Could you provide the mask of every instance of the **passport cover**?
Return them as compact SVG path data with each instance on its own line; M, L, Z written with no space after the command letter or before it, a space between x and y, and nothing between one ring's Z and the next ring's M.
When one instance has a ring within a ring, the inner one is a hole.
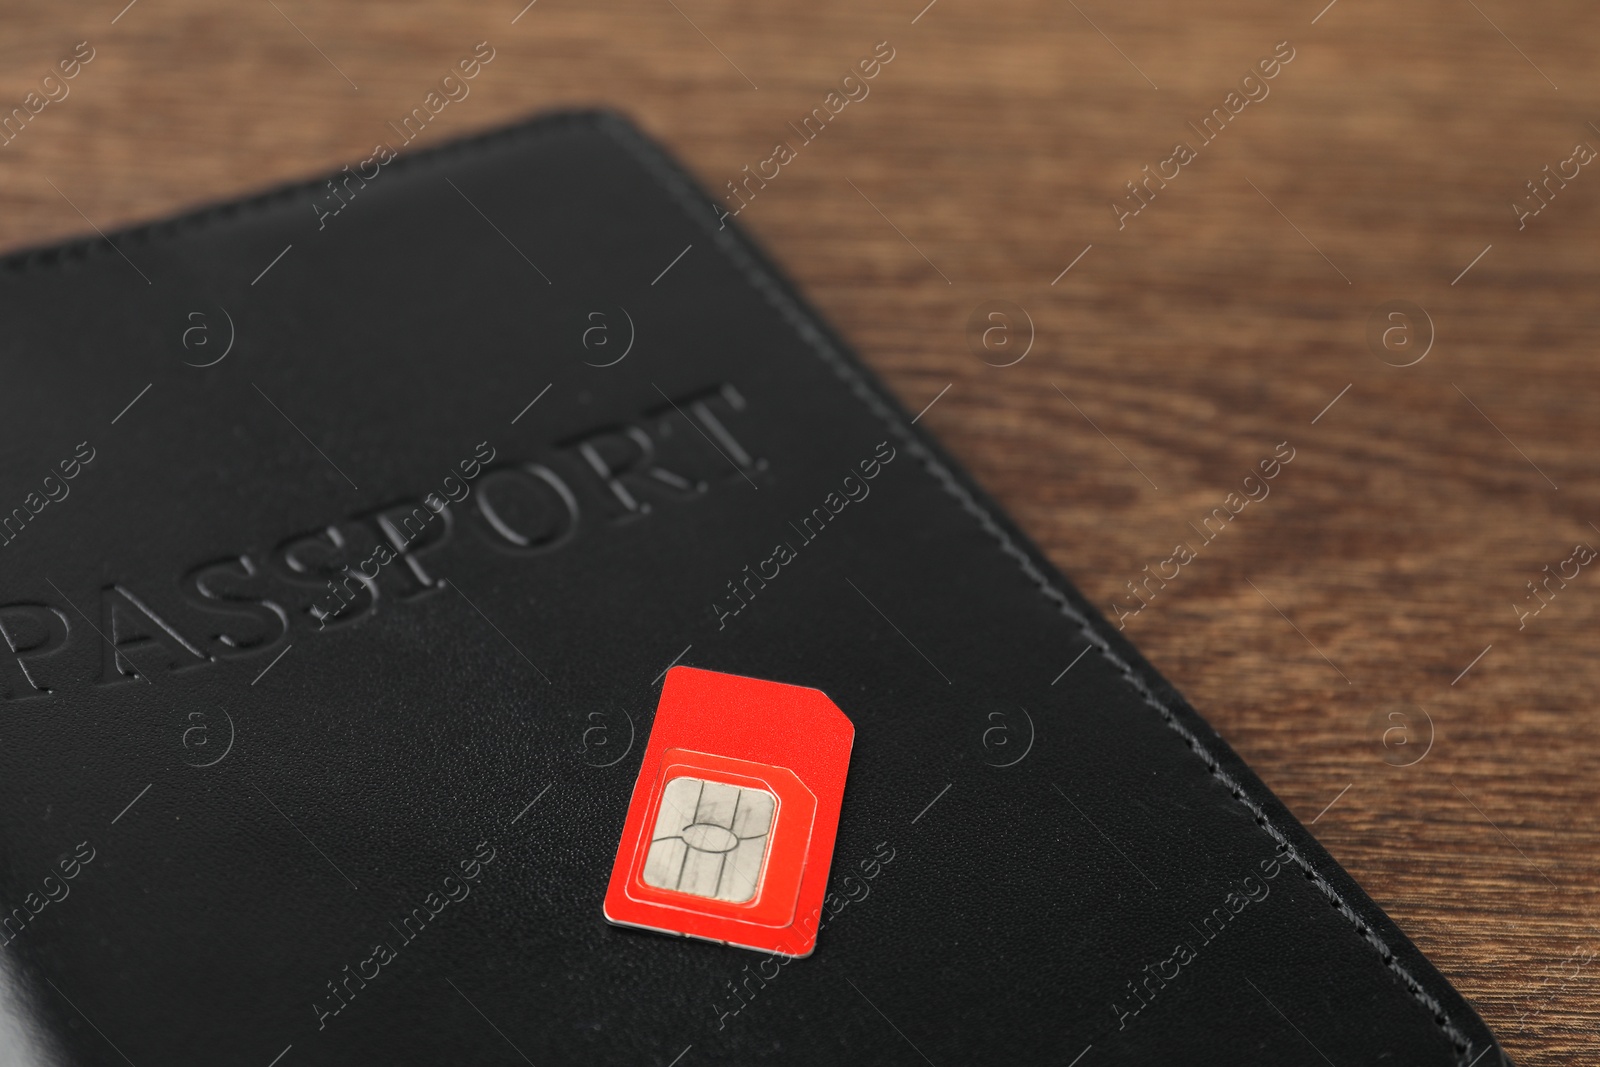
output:
M1168 683L1076 592L897 404L704 191L620 118L574 112L400 159L385 150L329 178L114 235L11 256L0 270L0 413L0 1064L391 1064L1338 1064L1472 1065L1505 1062L1477 1015ZM676 664L821 689L857 730L815 954L796 960L607 924L601 904L664 676Z

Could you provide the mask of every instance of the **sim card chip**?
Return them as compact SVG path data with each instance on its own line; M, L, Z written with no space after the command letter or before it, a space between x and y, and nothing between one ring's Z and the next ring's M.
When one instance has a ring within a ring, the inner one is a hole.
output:
M757 895L776 807L776 797L764 790L685 776L670 779L665 788L641 879L648 885L732 903L745 903Z

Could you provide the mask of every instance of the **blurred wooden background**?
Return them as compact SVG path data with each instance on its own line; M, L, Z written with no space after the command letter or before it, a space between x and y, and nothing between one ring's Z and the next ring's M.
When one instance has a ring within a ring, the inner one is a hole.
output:
M1297 450L1268 497L1248 508L1136 616L1126 620L1135 639L1532 1066L1600 1060L1600 575L1583 568L1519 629L1518 609L1538 607L1525 584L1571 558L1574 544L1600 547L1600 167L1578 167L1573 147L1600 146L1600 10L1576 0L1219 0L1211 5L881 0L737 5L726 0L82 0L6 6L0 39L0 103L8 114L82 40L95 57L0 154L0 243L8 247L108 229L361 159L480 40L497 50L462 100L428 128L430 144L561 105L608 103L632 114L715 189L770 153L857 62L887 40L896 58L740 216L912 408L1109 615L1126 582L1165 558L1281 441ZM1294 57L1210 144L1186 125L1222 107L1255 62L1286 40ZM1197 155L1137 215L1121 221L1110 204L1187 140ZM1367 340L1375 308L1405 299L1425 309L1391 336L1390 364L1415 359L1430 324L1437 337L1420 364L1388 366ZM973 347L968 319L1004 300L1027 311L1035 342L1019 364L1026 321L1013 313L1009 349ZM1521 230L1512 203L1549 172L1548 202Z

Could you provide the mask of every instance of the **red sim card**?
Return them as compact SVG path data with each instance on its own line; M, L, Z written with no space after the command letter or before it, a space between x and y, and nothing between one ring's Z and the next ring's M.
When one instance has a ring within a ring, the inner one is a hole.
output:
M814 948L838 825L854 730L848 718L820 690L680 666L669 670L627 816L603 907L610 922L796 957L808 956Z

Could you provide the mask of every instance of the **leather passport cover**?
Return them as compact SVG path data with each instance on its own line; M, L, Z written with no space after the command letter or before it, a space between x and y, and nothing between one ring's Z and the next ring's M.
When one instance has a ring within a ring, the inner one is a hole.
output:
M581 112L393 160L385 150L333 177L145 228L10 257L0 270L0 631L0 1064L272 1065L349 1064L1056 1064L1487 1065L1504 1061L1472 1009L1184 701L928 438L703 191L621 119ZM820 689L855 726L817 949L801 960L608 924L601 908L666 670L679 665Z

